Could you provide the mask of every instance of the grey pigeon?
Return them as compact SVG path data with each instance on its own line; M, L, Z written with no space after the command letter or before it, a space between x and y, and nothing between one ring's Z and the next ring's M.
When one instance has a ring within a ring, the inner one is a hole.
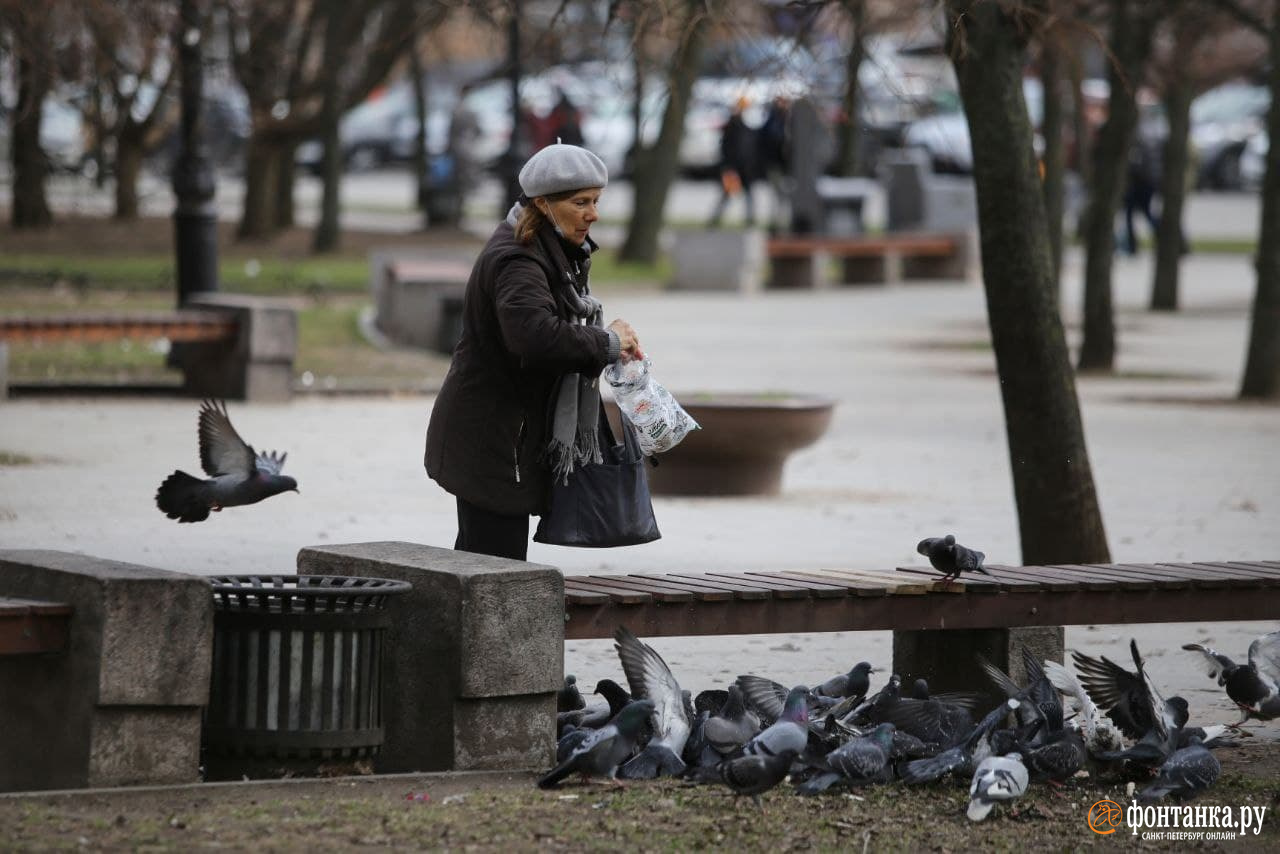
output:
M803 752L808 740L808 709L807 702L808 688L804 686L795 686L789 693L784 704L782 714L776 722L752 738L742 749L745 754L776 756L787 751L798 753Z
M1229 697L1242 711L1241 723L1253 718L1265 721L1280 717L1280 630L1257 638L1249 647L1247 664L1237 665L1233 660L1210 648L1197 644L1185 644L1182 649L1199 652L1205 657L1209 676L1216 677L1219 685L1224 686Z
M775 755L745 755L722 763L715 769L719 780L740 795L750 795L757 806L761 806L758 795L775 787L785 779L798 752L791 750L787 750Z
M635 751L637 736L654 709L653 701L637 700L629 704L602 728L592 731L576 745L565 759L538 781L539 788L552 788L575 772L585 776L602 776L612 779L616 776L618 766Z
M1044 670L1047 677L1059 692L1072 699L1075 710L1075 719L1090 756L1101 753L1121 750L1124 746L1122 737L1113 724L1104 717L1092 699L1074 675L1063 665L1054 661L1044 661Z
M295 479L280 474L287 455L273 452L259 454L239 436L230 422L224 403L205 400L200 411L198 433L201 466L210 479L200 479L180 470L174 471L160 486L156 494L157 507L170 518L186 524L206 520L211 511L219 511L225 507L250 505L286 491L298 491Z
M566 675L563 687L557 692L557 711L561 713L585 709L586 704L577 685L577 681L575 675Z
M823 762L828 770L797 786L797 792L804 794L815 794L823 791L838 783L846 785L863 785L871 783L888 782L892 779L891 761L895 729L892 723L881 723L868 735L853 738L837 748L827 753Z
M1215 783L1221 771L1220 762L1203 746L1197 737L1189 746L1173 752L1160 768L1159 776L1153 783L1138 794L1138 802L1149 803L1171 795L1180 800L1193 798Z
M841 674L826 681L814 689L815 693L822 696L839 699L854 697L865 697L869 689L869 673L874 672L871 663L863 661L856 664L847 674Z
M1023 795L1028 787L1029 774L1017 752L999 757L989 757L980 762L974 773L970 788L970 800L965 814L971 821L983 821L997 802L1013 800Z
M958 578L961 574L975 572L990 576L983 567L985 556L983 552L970 549L958 544L953 534L948 534L943 537L926 538L917 544L917 553L928 557L933 568L944 574L944 582Z
M760 731L760 721L757 715L745 707L741 690L737 684L731 684L728 689L726 701L717 713L708 718L704 726L703 733L710 747L722 756L730 755L739 749Z
M681 756L691 731L691 722L684 694L665 661L653 648L642 642L627 628L621 627L615 632L615 647L630 685L633 698L650 700L655 708L652 714L653 735L640 754L629 761L619 772L626 779L651 779L664 775L678 775L686 768Z
M972 768L994 752L989 741L992 732L1010 712L1016 711L1021 703L1018 699L1010 698L987 714L981 721L968 732L963 741L931 757L921 758L905 763L900 773L905 783L914 784L935 781L952 772L968 774Z

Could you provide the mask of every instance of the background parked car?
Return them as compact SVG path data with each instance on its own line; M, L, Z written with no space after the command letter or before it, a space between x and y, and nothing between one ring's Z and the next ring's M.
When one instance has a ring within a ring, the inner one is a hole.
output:
M1233 82L1211 89L1195 99L1191 107L1191 141L1198 156L1197 187L1224 190L1242 190L1241 157L1249 140L1263 130L1266 113L1270 105L1270 95L1267 87L1240 82Z
M1269 145L1269 136L1267 130L1262 130L1251 137L1247 142L1240 156L1240 172L1243 189L1255 192L1261 190L1265 172L1265 163Z

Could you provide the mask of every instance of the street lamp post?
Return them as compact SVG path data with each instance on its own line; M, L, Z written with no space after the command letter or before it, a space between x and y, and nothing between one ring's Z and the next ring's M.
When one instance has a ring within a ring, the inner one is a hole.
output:
M178 301L180 307L195 293L218 290L216 208L214 203L215 177L200 138L203 81L202 34L202 17L198 0L181 0L178 26L181 116L179 153L174 165L172 183L177 202L174 214L174 224Z

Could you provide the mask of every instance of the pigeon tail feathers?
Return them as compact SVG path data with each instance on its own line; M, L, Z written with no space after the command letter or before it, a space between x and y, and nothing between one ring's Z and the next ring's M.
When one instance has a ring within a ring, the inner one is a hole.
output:
M684 773L687 765L665 745L649 743L643 751L630 760L619 769L618 776L627 779L655 779L664 775L676 777Z
M208 487L205 481L180 470L175 470L160 486L156 494L156 505L169 519L176 519L181 523L191 523L203 521L209 517L211 503Z

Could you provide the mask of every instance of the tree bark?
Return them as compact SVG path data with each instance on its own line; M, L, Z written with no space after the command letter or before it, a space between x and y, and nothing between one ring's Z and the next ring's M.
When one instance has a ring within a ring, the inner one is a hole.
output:
M1050 32L1045 34L1041 44L1040 76L1043 94L1043 112L1041 132L1044 141L1043 166L1043 192L1051 251L1051 269L1055 304L1058 300L1064 240L1063 227L1065 200L1065 176L1064 113L1062 99L1061 49L1055 33Z
M295 225L295 202L294 195L296 172L295 158L298 142L292 139L288 139L280 144L276 173L275 226L276 230L288 229Z
M1137 121L1136 90L1141 85L1145 63L1150 52L1153 30L1159 15L1160 0L1112 0L1108 116L1100 130L1094 151L1092 177L1084 232L1086 248L1083 337L1077 365L1081 371L1109 372L1113 370L1116 347L1112 294L1112 272L1115 247L1115 218L1125 186L1129 156Z
M427 88L424 79L425 72L415 43L408 51L409 68L413 86L416 127L413 158L413 170L415 193L418 208L422 209L424 205L423 189L426 182L428 163L427 122L428 107L427 100Z
M313 237L313 252L317 254L333 251L338 248L340 228L340 196L343 166L343 157L340 135L341 101L337 64L340 60L344 33L349 23L344 13L345 0L329 0L325 6L324 62L327 70L321 77L323 101L320 113L324 149L322 164L323 187L320 216Z
M683 134L687 109L710 21L720 8L720 0L685 0L686 15L680 43L673 58L668 87L668 99L658 138L651 148L643 149L636 161L633 184L635 188L633 213L624 243L619 253L620 260L652 264L657 255L659 234L663 221L666 200L672 183L678 171L678 151Z
M277 171L279 166L281 146L274 140L266 139L255 129L247 144L246 153L245 188L242 215L236 237L242 240L262 240L270 238L275 232L277 219L276 202L279 181Z
M859 141L860 129L858 116L860 88L858 74L865 55L864 40L866 17L866 0L843 0L842 4L848 15L851 28L851 41L846 58L846 77L841 109L845 120L839 126L835 167L836 174L843 176L855 176L859 168Z
M139 206L137 186L144 155L143 141L135 135L122 133L116 137L115 174L115 204L114 219L126 221L135 220L139 217Z
M1239 396L1247 399L1280 400L1280 10L1273 7L1268 34L1269 44L1269 60L1268 83L1272 97L1267 119L1270 143L1266 157L1262 196L1262 209L1256 261L1257 281L1251 313L1251 327L1245 367Z
M1189 155L1190 107L1194 94L1191 82L1184 74L1176 73L1163 100L1168 121L1168 136L1163 147L1160 187L1161 211L1155 239L1155 266L1150 306L1152 310L1177 311L1178 304L1180 264L1184 250L1183 211L1186 192Z
M11 225L16 230L45 228L51 224L52 218L45 191L48 162L40 145L40 132L43 101L51 86L52 71L49 64L52 48L49 43L47 13L38 11L34 4L18 14L11 25L17 58L17 101L11 113L11 130L10 147L12 174Z
M1025 49L1025 26L1000 3L948 0L949 40L973 145L982 264L989 320L1004 408L1024 565L1109 561L1109 552L1090 467L1064 330L1053 294L1051 252L1042 193L1021 81Z

